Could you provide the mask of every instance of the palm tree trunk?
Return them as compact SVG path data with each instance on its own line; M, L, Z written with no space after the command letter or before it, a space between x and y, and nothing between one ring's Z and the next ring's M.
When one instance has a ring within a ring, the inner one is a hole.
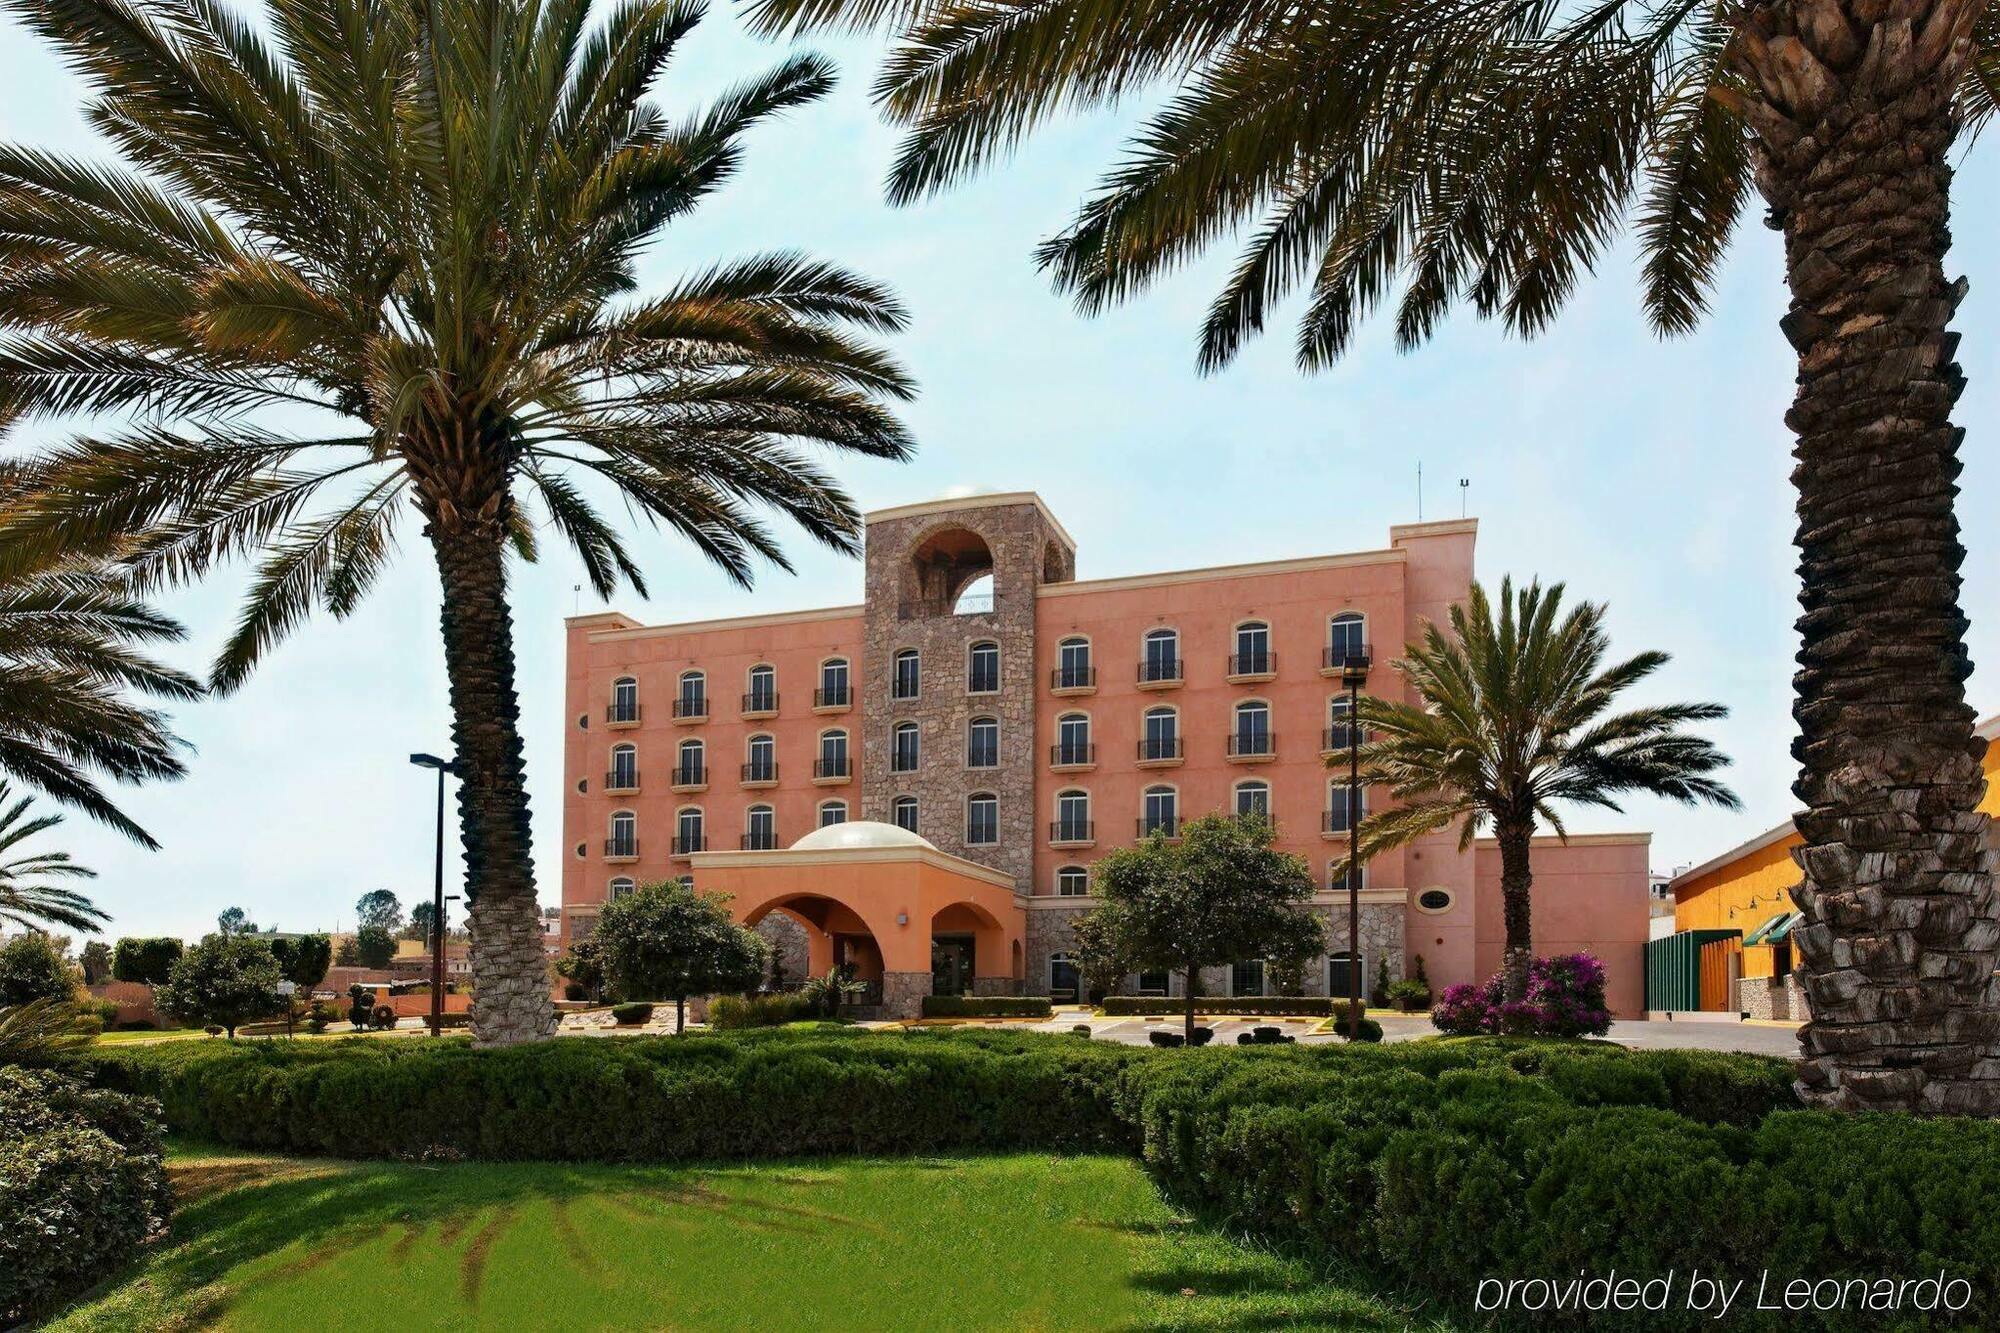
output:
M1525 997L1533 955L1531 894L1532 876L1530 857L1533 824L1510 821L1495 824L1496 839L1501 859L1501 887L1504 929L1503 969L1505 1001L1519 1001Z
M1795 933L1812 1018L1802 1032L1801 1094L1827 1107L1988 1114L2000 1111L2000 989L1993 978L2000 927L1982 797L1981 753L1962 685L1970 670L1959 603L1962 548L1953 508L1960 436L1949 415L1963 385L1948 322L1966 288L1945 278L1953 91L1969 56L1974 0L1884 6L1852 0L1796 0L1787 7L1759 5L1740 63L1765 94L1749 111L1759 134L1759 182L1783 231L1791 305L1782 327L1798 352L1797 396L1786 420L1796 434L1802 641L1795 675L1801 884L1794 893L1805 922Z
M474 991L470 1015L475 1046L502 1046L548 1037L556 1028L534 879L502 536L496 525L468 524L444 530L434 521L429 530L442 582L441 622L453 715L453 737L460 779L460 826L465 860Z

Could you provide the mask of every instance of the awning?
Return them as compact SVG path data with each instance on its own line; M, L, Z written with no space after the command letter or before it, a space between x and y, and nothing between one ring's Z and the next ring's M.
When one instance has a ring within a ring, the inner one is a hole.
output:
M1770 945L1782 942L1801 919L1802 913L1790 911L1777 914L1765 922L1743 940L1746 946L1760 944Z

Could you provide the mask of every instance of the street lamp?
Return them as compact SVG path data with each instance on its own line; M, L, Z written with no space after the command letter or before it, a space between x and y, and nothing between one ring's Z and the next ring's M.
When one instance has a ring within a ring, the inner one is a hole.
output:
M1349 850L1346 872L1349 914L1349 963L1350 983L1349 1040L1358 1039L1361 1019L1361 952L1359 948L1358 753L1360 730L1358 723L1358 690L1368 675L1369 657L1348 652L1341 662L1341 679L1348 689L1347 735L1350 780L1345 795Z
M446 774L457 775L459 771L456 762L425 753L413 753L408 757L413 765L435 770L437 774L437 791L433 915L431 932L432 968L431 1028L433 1036L441 1036L444 1016L444 949L445 907L443 859L445 781Z

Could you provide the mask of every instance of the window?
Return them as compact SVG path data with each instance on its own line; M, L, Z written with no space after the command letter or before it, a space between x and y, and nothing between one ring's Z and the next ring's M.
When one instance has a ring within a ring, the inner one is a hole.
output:
M748 689L743 701L743 712L776 712L778 705L775 668L766 664L753 667L748 674Z
M1056 874L1057 896L1074 897L1088 896L1088 870L1082 866L1071 865L1059 868Z
M691 739L680 742L677 752L678 758L673 780L676 786L700 785L706 782L704 757L705 749L703 742Z
M744 769L744 781L767 782L776 781L775 739L769 735L757 735L750 738L747 745L747 762Z
M1365 742L1367 736L1352 734L1349 724L1352 713L1349 697L1336 695L1328 702L1328 725L1324 738L1323 749L1327 751L1347 751L1352 743Z
M1254 997L1265 995L1266 969L1264 959L1241 960L1231 965L1230 996L1235 997Z
M1178 681L1181 677L1178 633L1171 629L1156 629L1144 635L1140 679L1141 683Z
M968 845L991 845L998 843L998 801L995 795L988 793L980 793L969 797L967 803L966 841Z
M818 826L823 828L847 822L848 810L845 801L831 800L821 803L818 810Z
M1234 711L1234 723L1229 752L1233 756L1251 757L1272 755L1274 751L1270 722L1270 706L1263 701L1251 700L1236 704Z
M1366 639L1366 620L1360 613L1348 612L1334 616L1329 623L1329 635L1325 667L1337 670L1351 665L1364 666L1369 662L1370 654Z
M626 791L637 789L638 784L636 746L628 743L613 746L611 753L611 767L607 777L606 787L611 790Z
M696 670L683 673L679 680L678 693L674 707L674 716L678 718L702 718L708 716L705 687L705 673Z
M920 685L920 656L917 650L908 649L897 652L893 660L892 690L891 697L896 700L913 700L918 697Z
M629 811L617 811L610 818L610 834L606 846L606 855L616 857L635 857L637 853L636 815Z
M1449 910L1453 902L1453 895L1447 890L1440 888L1431 888L1423 891L1418 895L1417 904L1420 910L1430 913L1437 913Z
M631 723L639 721L638 688L636 678L623 677L613 682L611 702L607 717L608 721L614 723Z
M1175 788L1165 786L1147 788L1142 797L1142 814L1139 821L1139 834L1142 838L1158 832L1170 837L1178 836L1178 794Z
M623 897L635 891L636 885L634 880L628 877L615 877L609 883L609 898L615 900Z
M1270 819L1270 788L1268 783L1259 780L1240 783L1235 789L1235 812L1239 817L1255 815L1266 819Z
M1050 954L1048 961L1049 992L1052 999L1073 1001L1081 999L1080 988L1080 975L1071 955L1059 952Z
M918 801L914 796L904 795L895 798L892 803L892 822L898 827L912 833L918 832Z
M815 764L815 778L845 778L849 772L849 758L848 735L844 730L831 730L821 734L819 742L819 757Z
M1178 731L1178 712L1170 707L1158 707L1147 710L1143 717L1143 731L1139 756L1141 760L1179 759L1181 753Z
M701 807L685 807L677 813L673 853L677 856L685 856L691 853L706 850L704 815Z
M1355 788L1344 782L1336 782L1329 785L1328 809L1325 816L1324 831L1330 833L1346 833L1366 815L1366 787Z
M748 850L770 850L776 847L775 816L773 809L767 805L754 805L746 813L746 831L743 838L743 849Z
M1229 675L1236 676L1270 674L1275 668L1275 659L1270 647L1270 633L1268 625L1259 621L1251 621L1238 626L1235 633L1235 649L1229 665Z
M1094 763L1094 757L1090 740L1090 719L1087 714L1071 713L1059 717L1057 725L1057 739L1051 761L1056 765L1080 765Z
M1136 976L1136 990L1143 995L1166 995L1169 989L1169 973L1163 969L1138 972Z
M843 658L831 658L821 664L819 686L815 693L815 707L846 707L849 703L849 662Z
M1337 951L1329 954L1327 960L1327 994L1336 999L1349 997L1359 993L1365 997L1367 991L1365 969L1359 966L1360 960L1350 951Z
M968 693L992 693L1000 690L1000 648L995 642L974 643L968 651Z
M1333 859L1329 864L1329 890L1336 892L1347 892L1351 887L1355 892L1365 890L1367 871L1365 864L1354 869L1346 875L1341 874L1341 867L1346 857Z
M973 718L968 724L967 764L973 768L993 768L999 765L999 725L997 719L989 717Z
M1079 689L1094 686L1094 674L1091 664L1090 640L1080 637L1063 639L1059 645L1059 659L1052 686L1057 689Z
M1092 840L1089 793L1073 789L1057 796L1055 825L1052 831L1052 840L1060 842L1082 842Z
M891 772L906 773L915 771L919 765L920 741L918 725L912 721L896 724L892 731Z

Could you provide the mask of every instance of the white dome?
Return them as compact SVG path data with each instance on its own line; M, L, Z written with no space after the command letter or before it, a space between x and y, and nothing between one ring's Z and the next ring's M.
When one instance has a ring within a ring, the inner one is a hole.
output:
M874 821L860 820L827 825L805 835L791 845L793 850L820 850L916 847L936 850L933 844L920 836L896 825Z

